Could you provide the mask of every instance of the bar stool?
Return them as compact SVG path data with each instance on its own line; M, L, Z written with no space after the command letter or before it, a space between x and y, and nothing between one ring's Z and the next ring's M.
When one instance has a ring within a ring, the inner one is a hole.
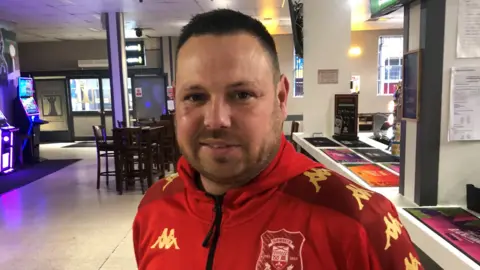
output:
M106 177L106 186L109 187L109 176L115 176L115 170L109 170L109 157L115 157L114 153L115 147L113 143L108 143L106 134L106 130L104 126L95 125L97 126L92 126L96 144L97 162L97 189L101 188L100 187L100 177ZM105 171L101 171L101 160L103 157L105 160Z

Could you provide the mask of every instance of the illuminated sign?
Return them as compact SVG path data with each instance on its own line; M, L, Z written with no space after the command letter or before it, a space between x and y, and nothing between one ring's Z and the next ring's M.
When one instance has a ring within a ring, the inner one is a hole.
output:
M140 40L141 41L126 41L125 44L126 56L127 66L144 66L146 65L146 61L145 50L144 41Z
M370 0L370 5L371 17L374 18L378 18L384 16L397 10L403 6L408 4L414 0Z

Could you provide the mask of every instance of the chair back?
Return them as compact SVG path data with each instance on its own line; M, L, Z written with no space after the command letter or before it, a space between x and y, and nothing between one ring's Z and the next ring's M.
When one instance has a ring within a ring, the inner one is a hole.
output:
M108 142L107 141L106 130L104 126L100 125L95 125L93 126L92 126L94 137L97 145Z

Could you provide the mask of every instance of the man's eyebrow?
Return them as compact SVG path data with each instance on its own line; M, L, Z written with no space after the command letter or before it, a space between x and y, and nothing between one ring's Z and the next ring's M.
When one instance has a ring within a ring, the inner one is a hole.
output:
M183 86L183 90L188 91L198 91L205 90L205 88L198 84L191 84L193 85L188 85L184 87Z
M255 86L257 84L253 81L243 80L245 81L239 81L232 83L227 86L227 88L234 88L250 86L251 88L251 86Z

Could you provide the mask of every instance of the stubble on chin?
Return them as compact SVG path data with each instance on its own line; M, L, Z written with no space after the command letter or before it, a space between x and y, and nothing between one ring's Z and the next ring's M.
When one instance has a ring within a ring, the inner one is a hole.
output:
M279 150L281 142L281 137L283 129L281 113L279 108L272 113L272 130L266 135L264 140L260 145L256 156L253 156L250 145L246 142L242 151L242 156L240 160L228 160L228 158L220 158L216 160L211 157L207 157L202 161L200 154L200 148L195 135L188 143L191 144L189 149L184 146L180 145L180 150L182 154L193 168L202 176L203 180L206 180L218 186L223 186L225 190L232 188L239 187L247 184L264 170L270 164L277 154Z

